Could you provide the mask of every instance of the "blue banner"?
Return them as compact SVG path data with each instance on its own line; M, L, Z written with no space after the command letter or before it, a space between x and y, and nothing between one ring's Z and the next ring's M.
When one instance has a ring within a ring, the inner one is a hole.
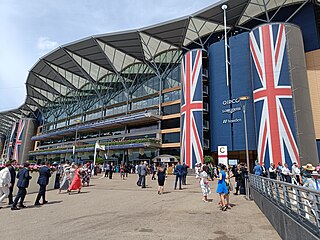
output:
M208 60L209 64L208 68L209 72L210 102L210 129L211 139L210 137L211 151L216 152L219 145L228 146L229 151L233 149L231 138L231 123L230 125L231 118L231 114L223 114L222 112L232 99L230 99L229 87L228 87L226 82L225 63L225 55L224 42L220 41L211 45L208 50Z
M256 150L255 127L254 115L253 100L251 77L250 57L249 37L249 33L242 33L229 39L230 52L230 56L231 92L232 99L237 99L241 96L249 96L251 99L244 101L237 101L226 106L226 109L231 109L227 114L231 115L234 121L231 125L233 130L232 132L233 144L233 151L246 150L245 141L244 120L244 116L242 108L245 103L246 111L247 128L248 138L248 150Z

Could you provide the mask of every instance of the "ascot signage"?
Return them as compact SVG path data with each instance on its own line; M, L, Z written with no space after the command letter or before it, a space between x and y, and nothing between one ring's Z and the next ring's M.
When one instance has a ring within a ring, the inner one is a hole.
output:
M225 106L225 105L236 104L240 102L240 99L239 98L235 98L233 99L225 100L221 103Z
M227 146L218 146L218 163L220 164L224 164L226 167L228 164L228 152L227 148L228 150Z
M238 111L240 111L243 109L239 106L237 107L235 107L222 109L222 113L225 114L232 114ZM222 101L222 105L225 106L232 104L238 104L240 103L240 99L238 98L233 98L235 99L231 99ZM234 119L223 119L222 122L224 124L228 124L241 122L242 120L241 118L238 118Z

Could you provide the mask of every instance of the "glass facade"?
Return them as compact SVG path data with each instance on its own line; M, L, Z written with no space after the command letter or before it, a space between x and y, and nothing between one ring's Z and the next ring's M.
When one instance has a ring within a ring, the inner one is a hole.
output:
M75 74L56 67L57 71L67 76L71 84L77 84L76 80L80 80L79 90L67 92L65 96L57 97L57 104L49 104L43 107L43 134L74 126L80 127L88 122L93 123L107 119L119 118L137 113L159 114L159 109L162 103L169 103L180 99L181 92L179 88L180 84L180 63L182 54L180 50L170 50L158 54L154 59L152 68L146 64L134 62L130 64L118 75L108 71L102 67L92 63L77 55L70 53L74 59L98 84L94 86L84 78L76 78ZM163 129L178 128L180 124L180 118L163 121L163 125L159 124L159 119L148 119L147 123L140 122L119 126L89 130L85 132L79 131L75 140L75 133L41 141L39 146L41 150L72 146L77 140L77 145L94 145L97 139L101 139L100 143L112 142L137 141L138 144L140 139L158 139L160 144L160 125ZM154 148L148 144L149 148L143 145L130 149L123 149L113 150L107 153L108 157L118 163L125 161L138 161L142 159L152 159L159 153L160 145ZM163 116L180 112L180 103L161 107ZM163 143L178 143L180 137L179 133L162 134ZM80 154L82 159L87 158L88 154ZM67 159L73 155L68 153L64 158ZM104 49L109 48L104 45Z
M180 142L180 134L179 132L177 133L170 133L162 134L163 143L175 143Z
M169 115L173 114L180 113L180 104L175 104L173 105L162 107L162 111L163 115Z
M44 132L69 126L77 123L76 120L80 119L83 123L87 121L91 121L129 113L132 111L144 110L151 107L158 107L161 102L159 100L159 91L180 86L180 73L181 69L180 65L181 55L181 50L169 51L162 53L155 57L155 69L141 63L134 63L123 70L122 75L119 76L85 60L75 54L71 54L74 59L84 68L86 72L94 77L100 85L94 86L82 78L76 78L75 74L63 70L55 66L56 70L67 76L71 83L75 84L76 79L81 80L80 87L81 91L70 91L64 96L57 98L58 104L49 104L44 107L43 111L43 119L45 124L43 130ZM168 92L161 95L162 102L168 102L180 99L180 90ZM177 112L177 110L171 110L170 107L165 109L172 112ZM72 99L78 99L73 102Z
M174 92L164 93L163 96L163 102L169 102L177 100L180 100L181 95L181 91L172 91Z
M131 110L135 110L144 109L150 107L155 106L159 104L159 98L158 96L156 97L151 98L138 101L132 102L131 106Z
M180 118L173 118L175 119L164 120L162 121L161 126L162 129L179 128L180 128Z

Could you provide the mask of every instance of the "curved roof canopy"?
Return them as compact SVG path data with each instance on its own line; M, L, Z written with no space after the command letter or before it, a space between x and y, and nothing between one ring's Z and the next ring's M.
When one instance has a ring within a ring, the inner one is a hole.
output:
M27 96L24 104L18 108L0 113L0 135L8 133L15 121L22 117L33 115L37 109L41 109L48 104L54 104L59 98L72 99L75 91L85 94L88 84L94 92L95 86L99 86L99 81L104 79L109 74L119 74L134 64L143 64L150 65L157 55L165 51L178 49L187 50L192 46L198 46L203 49L212 34L223 31L223 11L220 7L224 4L228 4L227 15L227 21L228 29L238 28L246 30L251 30L244 26L249 20L258 20L262 22L270 22L282 7L292 4L297 4L297 12L308 0L222 0L217 3L189 16L152 26L130 31L92 36L60 47L42 57L31 69L26 80ZM87 91L89 95L93 91ZM269 14L272 9L273 15Z

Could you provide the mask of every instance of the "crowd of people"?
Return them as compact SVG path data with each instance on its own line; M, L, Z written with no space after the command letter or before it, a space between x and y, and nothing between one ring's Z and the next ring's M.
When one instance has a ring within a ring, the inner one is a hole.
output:
M287 163L281 164L283 163L279 162L276 167L275 163L271 163L269 168L267 169L263 162L261 165L257 162L254 168L254 174L263 177L267 177L271 179L278 180L310 188L311 189L320 191L320 183L319 179L320 171L320 164L316 167L309 163L304 166L299 166L298 163L294 162L290 168Z
M16 174L16 161L12 160L5 163L5 168L0 171L0 205L6 196L10 202L7 204L12 205L11 210L19 210L26 207L24 204L24 200L26 196L27 192L27 188L29 187L29 183L32 178L29 173L30 169L29 168L30 163L26 162L24 163L22 168ZM48 203L45 196L46 190L49 180L51 176L51 171L48 163L43 162L39 170L39 176L37 182L39 186L39 190L37 195L35 201L34 205L40 205L40 201L42 198L42 204ZM18 191L14 200L13 199L13 191L16 178L18 179L17 185Z
M30 167L30 162L25 162L22 167L17 168L16 160L12 160L5 162L5 167L0 172L0 205L7 196L8 200L8 205L11 205L11 210L19 210L26 207L24 204L24 200L27 194L27 189L32 178L30 174L30 169L35 169ZM91 175L91 164L89 163L85 165L77 164L72 163L70 166L68 161L57 168L58 174L58 182L59 194L62 190L66 190L69 194L73 191L78 191L79 194L83 185L89 186ZM40 167L36 166L39 173L37 181L39 188L34 204L36 206L49 203L46 199L46 189L52 174L52 168L48 162L42 162ZM15 182L18 178L17 186L18 190L15 198L13 200L13 194ZM15 170L19 169L18 172ZM0 208L2 208L1 204Z
M219 204L222 211L233 208L230 203L230 192L236 195L241 194L245 194L245 180L248 176L248 170L246 164L241 163L236 166L226 166L222 164L217 165L200 163L195 165L195 175L199 183L202 194L202 202L209 202L208 196L211 194L210 181L217 180L217 187L216 192L219 196ZM164 187L168 174L174 174L173 190L183 190L182 186L187 184L188 165L180 162L176 164L162 163L156 163L150 164L146 161L142 161L138 164L121 164L115 166L114 162L107 162L101 167L104 172L101 176L112 180L114 172L119 172L120 178L123 180L128 177L128 173L137 174L138 178L136 184L142 188L147 188L147 176L151 175L151 181L156 180L158 184L157 191L159 195L164 194ZM0 171L0 204L7 197L12 210L19 210L26 207L24 201L31 177L29 173L30 169L30 165L27 161L20 170L16 173L16 161L12 160L5 163L5 168ZM278 163L277 167L272 163L268 169L262 164L256 163L253 174L261 176L297 184L316 190L320 190L320 184L318 177L320 170L320 164L316 167L309 164L300 168L296 162L289 168L287 164ZM57 167L58 176L57 181L59 192L65 191L70 194L74 191L80 193L83 186L89 186L92 173L97 173L97 166L93 166L90 162L84 165L80 164L70 163L67 161ZM46 199L46 189L52 172L49 163L43 162L38 169L39 175L37 183L39 186L39 190L35 200L34 205L40 205L48 203ZM18 191L15 198L13 200L13 191L16 178L18 179L17 185ZM234 181L230 180L234 177Z
M217 166L210 163L209 165L203 164L197 164L195 168L196 177L199 181L203 196L202 201L205 202L209 202L208 196L211 192L209 181L214 181L215 179L218 181L217 186L216 192L219 196L219 204L222 211L226 211L227 209L231 209L233 205L230 202L230 193L235 190L233 195L245 194L245 180L248 175L248 171L246 165L242 163L235 166L228 166L221 164ZM234 178L235 185L235 189L234 188L232 182L232 178Z

